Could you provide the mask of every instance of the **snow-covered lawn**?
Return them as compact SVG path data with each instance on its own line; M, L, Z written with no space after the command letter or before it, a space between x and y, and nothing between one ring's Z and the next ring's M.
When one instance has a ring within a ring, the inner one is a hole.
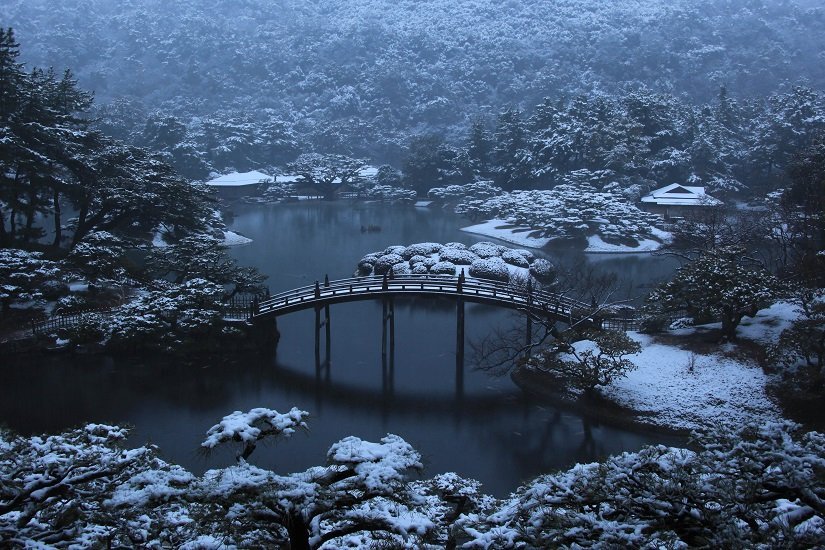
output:
M741 425L781 420L781 416L778 409L768 398L765 392L767 378L757 364L727 357L721 353L697 354L676 347L655 342L653 337L637 333L628 334L643 346L641 353L628 358L639 367L603 390L604 395L621 404L646 414L644 422L679 429L696 429L724 422ZM693 369L689 368L693 358Z
M639 367L604 390L604 394L615 401L638 411L650 414L645 420L650 423L669 427L692 429L722 422L737 424L760 423L782 419L779 410L768 398L764 390L769 378L753 360L728 357L726 353L733 355L737 344L731 343L721 346L717 353L699 354L655 341L654 337L630 332L631 337L642 345L642 353L628 358ZM801 314L798 306L789 302L779 302L759 311L754 318L745 317L737 330L737 338L767 345L777 342L781 333ZM670 330L670 336L689 338L698 332L721 329L720 322L693 327ZM690 369L691 358L694 366Z
M551 238L541 237L529 237L534 231L527 227L514 227L510 222L500 219L491 219L482 223L462 228L461 231L498 239L502 241L522 246L533 248L542 248L550 242Z
M272 180L271 176L258 171L251 171L242 173L234 172L219 176L206 182L207 185L215 187L236 187L257 185L262 182Z
M535 237L529 236L536 231L528 227L515 226L506 220L495 218L482 223L462 228L464 232L495 238L499 240L530 248L541 248L547 245L553 239L546 237ZM644 253L656 251L673 238L670 233L654 227L651 233L661 241L650 239L640 239L637 247L607 243L598 235L591 235L587 237L588 245L584 251L588 253Z

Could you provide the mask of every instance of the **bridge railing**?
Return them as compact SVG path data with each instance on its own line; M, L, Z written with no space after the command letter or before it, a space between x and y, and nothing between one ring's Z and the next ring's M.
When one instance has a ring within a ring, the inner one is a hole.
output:
M460 279L453 276L441 276L428 274L397 276L393 278L376 276L341 279L298 288L276 294L258 303L258 314L272 313L280 309L290 308L302 303L308 304L328 300L335 297L369 293L376 294L420 293L454 295L460 294L527 305L537 309L541 306L550 307L560 312L587 311L592 309L590 305L562 295L501 282L483 279Z

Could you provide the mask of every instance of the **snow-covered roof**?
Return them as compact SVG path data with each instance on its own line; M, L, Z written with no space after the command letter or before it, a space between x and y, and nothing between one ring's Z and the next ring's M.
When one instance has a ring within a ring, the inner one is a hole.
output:
M377 176L378 172L378 168L374 166L363 166L358 172L358 176L366 178L373 178Z
M721 204L721 201L710 196L705 193L705 188L701 186L688 186L675 183L663 187L655 190L640 199L641 202L658 204L663 205L694 205L709 206Z
M255 185L263 181L271 179L271 176L257 171L252 171L243 173L234 172L220 176L205 183L210 186L229 187Z

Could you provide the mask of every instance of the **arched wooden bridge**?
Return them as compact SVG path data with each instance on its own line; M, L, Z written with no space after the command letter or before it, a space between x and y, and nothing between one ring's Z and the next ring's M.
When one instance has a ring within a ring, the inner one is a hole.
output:
M288 314L297 311L327 306L333 304L364 300L386 299L407 296L449 297L467 302L486 304L525 312L566 322L578 320L583 315L589 315L592 310L591 305L560 295L534 289L530 283L523 287L485 279L466 279L462 276L407 275L392 277L375 276L328 281L283 292L256 303L253 307L252 318L257 319Z
M463 390L465 340L464 335L465 315L464 306L466 302L491 305L526 313L526 344L532 342L532 321L534 317L572 323L591 317L594 311L591 305L561 295L534 289L530 280L523 286L482 279L466 279L463 272L458 276L414 275L352 278L330 281L326 277L324 282L283 292L251 304L250 316L253 323L261 324L268 320L277 321L277 317L294 312L315 309L315 356L317 376L321 376L321 356L320 352L321 328L325 328L326 358L325 365L329 376L330 341L331 335L330 305L334 304L367 300L381 300L383 305L383 318L381 351L384 389L392 392L394 373L395 325L394 302L397 297L441 297L455 300L457 324L456 337L456 391L460 394Z

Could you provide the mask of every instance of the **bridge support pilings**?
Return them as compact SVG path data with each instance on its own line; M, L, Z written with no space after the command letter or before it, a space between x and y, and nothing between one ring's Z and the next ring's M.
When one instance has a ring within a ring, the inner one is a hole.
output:
M464 367L465 345L465 307L463 299L458 299L456 311L457 326L456 335L456 395L462 395L464 388Z
M328 303L323 306L319 306L315 307L315 321L314 325L315 339L315 346L314 346L316 369L320 372L322 365L329 371L331 356L331 335L330 312L330 307ZM324 327L325 353L323 364L321 358L321 328ZM324 313L324 317L322 321L321 315L322 309Z
M382 303L382 385L385 392L392 393L394 386L394 363L395 341L395 329L394 300L391 298L385 298Z

